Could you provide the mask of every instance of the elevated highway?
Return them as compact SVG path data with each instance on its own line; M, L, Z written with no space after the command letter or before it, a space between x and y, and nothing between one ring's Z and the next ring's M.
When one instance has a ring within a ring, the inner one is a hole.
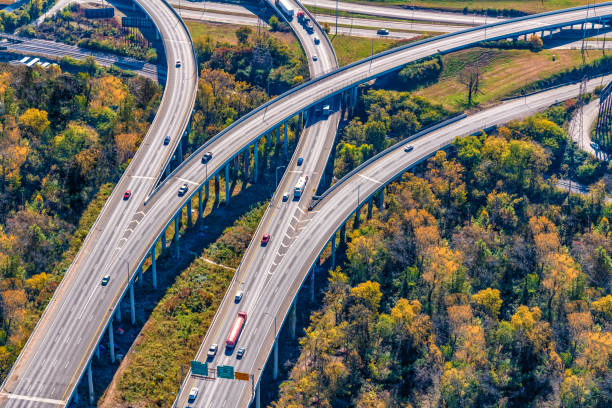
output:
M140 217L139 208L168 165L176 149L180 150L180 140L188 125L195 101L198 74L194 51L188 31L167 3L139 0L138 4L153 21L162 39L168 61L166 87L157 113L137 152L110 196L76 257L0 389L0 407L62 407L69 403L76 385L86 370L91 381L90 360L118 302L134 278L138 265L125 251L127 241L136 241L130 236ZM101 278L110 272L113 276L107 286L100 286ZM122 200L123 192L130 189L133 197L126 201ZM165 136L172 136L169 145L163 146ZM175 60L181 60L180 68L175 66Z

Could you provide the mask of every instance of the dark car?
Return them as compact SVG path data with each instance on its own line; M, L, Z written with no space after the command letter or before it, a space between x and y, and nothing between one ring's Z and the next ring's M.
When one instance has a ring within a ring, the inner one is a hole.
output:
M270 235L266 233L266 234L263 235L261 241L261 245L264 246L268 244L270 240Z
M389 33L390 32L386 29L382 28L377 30L377 34L382 35L388 35Z
M204 164L208 162L212 159L213 156L212 152L206 152L202 157L201 161L202 161L203 165Z
M410 152L415 148L411 145L410 145L404 148L405 153L406 152Z
M131 196L131 192L130 190L126 190L123 197L123 200L128 200Z
M108 275L106 275L102 278L101 283L102 286L106 286L110 280L110 275L106 274Z
M171 140L170 136L166 136L164 139L164 140L163 144L166 145L168 145L169 144Z
M303 158L301 157L299 157L297 161L297 165L300 166L301 166L303 162Z
M245 349L244 347L240 347L237 351L236 356L237 359L242 359L245 353Z
M187 183L185 183L179 188L178 192L178 196L181 197L185 195L188 190L188 187Z

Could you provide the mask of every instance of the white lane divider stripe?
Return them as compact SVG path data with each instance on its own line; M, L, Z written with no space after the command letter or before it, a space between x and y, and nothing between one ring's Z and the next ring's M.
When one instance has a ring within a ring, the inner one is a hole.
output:
M383 183L379 181L369 177L362 174L357 174L361 177L378 184L382 184Z
M129 177L139 179L153 180L155 179L154 177L144 176L137 176L133 175Z
M0 393L0 397L5 397L11 399L31 401L44 403L56 405L66 405L65 401L58 400L31 396L20 395L5 393Z
M195 185L199 185L198 183L182 178L178 177L180 178L176 178L179 180L183 182L188 183Z

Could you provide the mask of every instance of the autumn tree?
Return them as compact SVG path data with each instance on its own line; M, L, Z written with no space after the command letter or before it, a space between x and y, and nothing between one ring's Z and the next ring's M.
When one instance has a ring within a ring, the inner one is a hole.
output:
M467 94L467 105L468 107L472 105L473 98L480 92L481 71L478 60L477 62L467 65L460 73L458 79L459 83L465 86Z

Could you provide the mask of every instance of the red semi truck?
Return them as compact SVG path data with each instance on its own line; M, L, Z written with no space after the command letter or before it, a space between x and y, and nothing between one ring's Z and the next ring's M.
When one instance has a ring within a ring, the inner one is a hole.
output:
M226 341L226 348L233 348L236 344L238 338L244 326L247 316L246 312L241 311L238 314L230 331Z

